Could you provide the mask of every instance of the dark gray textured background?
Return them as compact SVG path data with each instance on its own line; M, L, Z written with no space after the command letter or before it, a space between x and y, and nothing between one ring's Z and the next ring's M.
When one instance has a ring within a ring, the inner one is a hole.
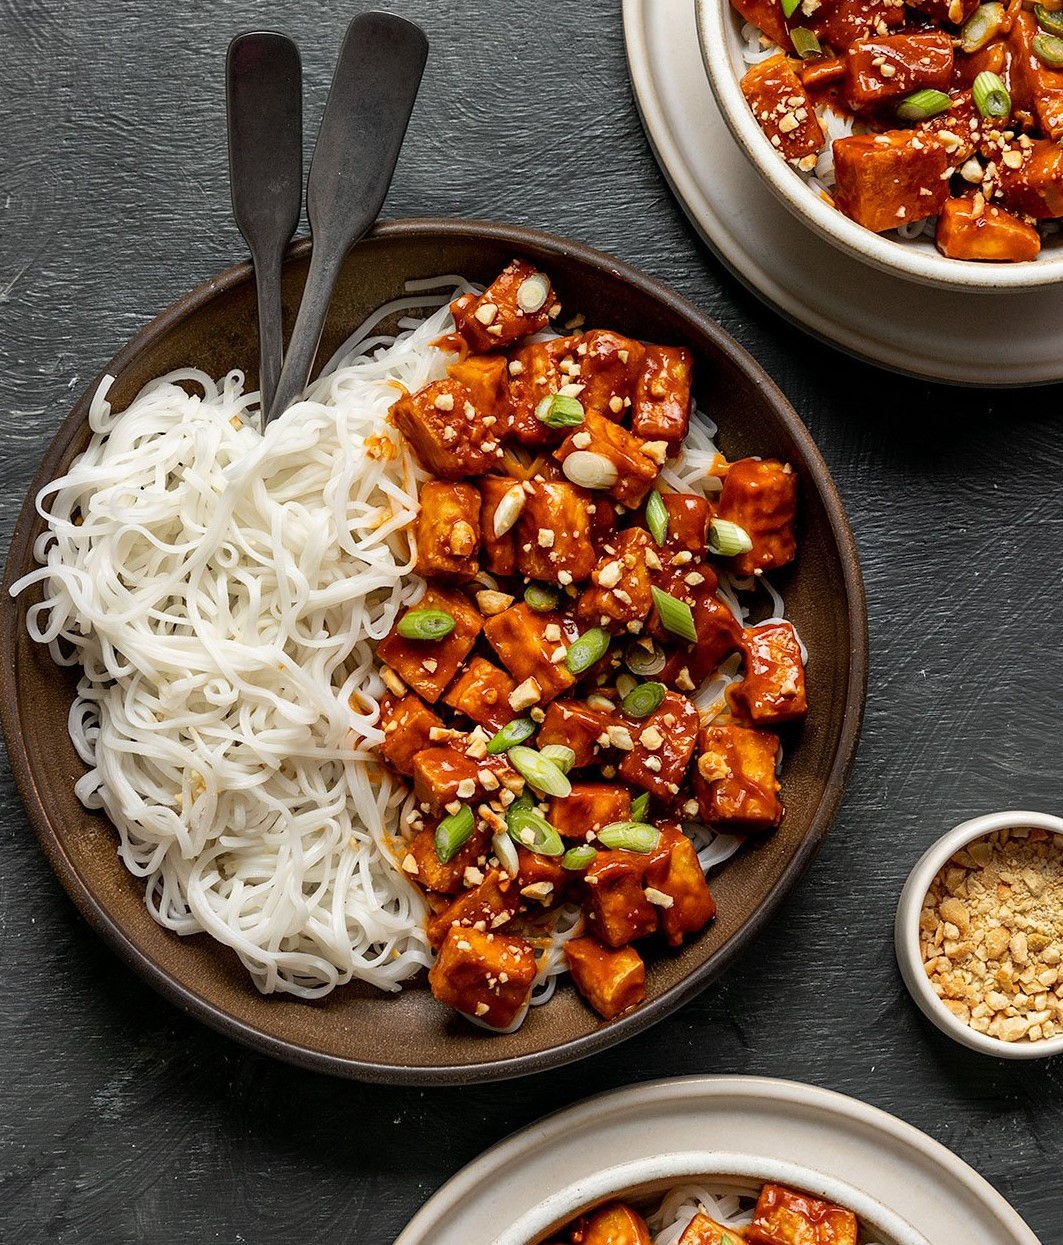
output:
M423 23L433 42L425 83L385 214L483 216L540 226L613 252L663 279L712 313L767 367L812 429L845 497L865 565L873 657L863 744L843 810L813 868L766 934L725 978L678 1014L627 1044L562 1072L476 1090L400 1090L327 1080L249 1053L185 1018L129 973L81 922L42 859L5 768L0 790L0 1240L33 1243L347 1242L386 1245L434 1188L485 1147L542 1114L597 1091L656 1076L715 1071L786 1076L851 1093L899 1115L953 1148L1004 1192L1047 1245L1063 1243L1063 1061L1005 1064L961 1051L928 1027L907 999L893 961L889 927L905 872L928 841L969 814L1012 806L1061 811L1060 735L1063 428L1057 391L968 392L892 377L809 341L736 284L698 241L671 197L644 140L628 83L616 0L393 0L390 7ZM191 286L245 255L228 213L222 71L225 43L239 30L268 25L293 33L303 50L308 135L315 132L334 56L353 7L308 0L288 6L239 0L153 4L119 0L0 0L4 124L0 132L0 376L5 443L0 458L0 534L5 545L38 457L79 391L132 333ZM1007 297L993 308L1006 352Z

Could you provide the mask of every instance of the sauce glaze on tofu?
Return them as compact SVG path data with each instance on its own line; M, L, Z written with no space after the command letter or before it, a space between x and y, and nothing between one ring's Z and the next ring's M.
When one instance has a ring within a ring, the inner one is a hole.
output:
M443 340L458 356L445 377L398 398L389 415L423 472L413 538L416 573L427 587L376 646L383 682L380 760L410 788L397 853L404 874L424 892L435 960L428 978L436 998L489 1028L519 1025L536 985L567 969L583 998L607 1021L637 1007L646 993L646 950L676 948L708 926L717 911L699 854L719 834L760 837L776 828L785 813L779 796L780 730L792 731L806 712L803 647L788 620L753 623L735 594L756 592L757 576L783 568L795 558L798 478L789 464L769 459L712 460L702 481L678 489L675 465L690 431L693 359L681 345L645 343L602 328L549 338L543 330L560 312L550 279L517 259L481 295L465 294L452 304L456 332Z
M944 256L973 261L1017 262L1035 259L1042 245L1038 222L1063 218L1063 16L1054 0L1045 5L957 0L746 0L730 0L743 19L759 29L768 54L749 67L739 83L751 110L774 149L801 174L817 177L812 187L849 217L875 233L910 228L926 222ZM850 120L852 133L830 139L840 117Z

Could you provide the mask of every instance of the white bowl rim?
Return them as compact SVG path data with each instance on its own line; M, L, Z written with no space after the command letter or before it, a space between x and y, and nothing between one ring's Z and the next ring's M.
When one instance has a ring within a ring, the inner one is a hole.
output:
M894 939L897 962L906 986L920 1009L942 1032L972 1050L1006 1059L1028 1059L1047 1058L1063 1053L1063 1034L1044 1039L1011 1043L977 1032L949 1011L930 985L922 966L919 938L919 919L923 900L935 876L951 856L972 842L995 831L1007 828L1045 829L1063 836L1063 818L1048 813L1026 810L1006 810L974 817L959 824L936 840L916 863L902 889L897 908L894 929Z
M775 1183L822 1198L853 1211L861 1223L884 1237L882 1245L929 1245L928 1239L875 1197L842 1180L796 1163L739 1152L687 1150L644 1158L609 1167L554 1191L503 1231L492 1245L528 1245L549 1229L578 1215L583 1209L622 1199L629 1191L646 1184L669 1180L677 1184L699 1181Z
M825 239L860 260L893 275L907 277L922 284L968 292L1018 292L1063 282L1063 249L1048 257L1008 263L977 262L946 258L931 246L927 249L888 239L863 227L817 197L776 152L750 110L729 55L727 26L732 14L730 0L695 0L698 31L702 58L711 89L729 129L751 163L781 202Z

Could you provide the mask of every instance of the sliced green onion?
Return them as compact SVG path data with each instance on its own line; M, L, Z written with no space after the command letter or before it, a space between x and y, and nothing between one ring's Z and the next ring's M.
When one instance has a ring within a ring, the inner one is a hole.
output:
M656 587L651 587L651 594L663 627L668 631L691 642L696 642L698 638L693 616L690 606Z
M518 745L508 751L508 760L530 784L533 788L547 795L564 798L571 793L571 783L563 771L555 763L532 748Z
M408 639L435 641L442 639L454 630L455 620L451 614L441 610L431 609L411 610L400 619L396 627L398 634Z
M897 114L900 119L910 121L920 121L934 117L950 109L952 105L951 97L944 92L934 89L923 89L904 98L897 107Z
M660 831L650 824L634 821L625 821L610 824L597 832L597 837L606 847L643 853L653 852L658 846L660 841Z
M559 601L559 594L556 589L537 583L530 583L524 591L524 601L532 610L542 613L556 609Z
M649 676L659 673L667 663L667 658L662 647L650 638L632 643L625 652L624 660L627 667L634 675Z
M1004 119L1010 114L1011 100L1005 85L999 76L989 71L983 71L977 75L971 88L975 104L982 116L995 119ZM1039 35L1033 39L1033 48L1036 53L1038 39L1053 39L1053 36ZM1063 41L1053 40L1059 45L1061 58L1059 63L1063 66Z
M436 854L441 863L447 864L471 837L475 826L475 819L472 809L466 805L457 812L446 817L438 824L435 833L435 846Z
M535 415L538 420L550 427L557 428L574 427L584 423L584 409L582 403L574 397L555 393L543 398L535 407Z
M992 2L980 5L965 22L960 32L960 47L963 52L969 54L979 51L1001 32L1005 18L1005 6L1001 3Z
M575 762L575 754L574 750L564 745L550 744L539 749L540 755L548 759L565 774L569 773Z
M630 811L632 821L639 822L644 822L647 816L650 802L650 796L649 792L643 792L632 800Z
M500 865L510 877L516 877L519 872L520 862L515 846L508 833L500 831L495 834L492 839L492 849Z
M669 516L661 495L656 489L649 494L645 509L647 526L658 546L664 546L668 534Z
M788 18L792 17L802 0L780 0L780 5L785 16Z
M645 718L659 708L666 694L666 689L664 685L658 682L645 682L633 689L622 701L622 707L627 714L636 718Z
M586 671L601 659L608 650L610 642L610 634L602 628L594 628L584 633L568 648L565 663L570 672L577 675Z
M719 556L731 557L752 550L752 541L745 529L734 523L723 519L713 518L709 525L709 551Z
M522 812L534 809L535 805L535 801L530 793L526 792L515 799L509 806L506 813L507 826L511 818L519 816Z
M1033 11L1039 26L1047 33L1063 37L1063 12L1058 11L1054 12L1046 9L1042 4L1035 4Z
M514 842L537 854L549 856L561 856L565 850L564 844L559 834L536 809L523 809L513 816L512 807L507 822L508 834Z
M589 845L579 845L567 850L561 860L562 867L569 870L582 870L588 867L598 855L597 849Z
M1053 34L1045 33L1038 33L1032 40L1031 47L1034 53L1043 64L1050 68L1056 69L1063 68L1063 39Z
M804 27L796 27L789 30L790 36L794 49L802 59L820 55L822 51L821 43L813 31Z
M490 740L487 745L488 754L496 755L505 752L512 747L521 743L536 732L536 724L529 718L519 718L511 721L501 728Z

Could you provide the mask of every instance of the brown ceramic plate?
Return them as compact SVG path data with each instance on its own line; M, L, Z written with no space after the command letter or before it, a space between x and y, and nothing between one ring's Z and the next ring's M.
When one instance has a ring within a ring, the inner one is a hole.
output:
M866 684L867 652L866 608L857 554L838 494L808 431L764 372L718 325L663 286L602 253L536 231L480 222L423 220L386 223L356 247L343 269L318 357L326 360L367 313L402 292L404 280L452 272L486 283L513 255L524 255L549 271L568 311L584 311L588 322L651 341L689 346L696 358L696 401L720 425L719 442L727 455L762 454L786 458L798 468L803 488L798 561L778 582L811 654L807 674L812 715L788 744L782 788L787 814L779 832L739 853L713 877L720 915L704 933L676 953L651 954L646 1003L623 1019L602 1023L568 986L513 1034L499 1037L473 1027L434 1001L425 984L412 984L395 996L352 984L315 1003L259 995L233 953L205 935L181 938L155 924L144 905L142 884L119 863L113 829L104 816L86 811L74 796L74 783L84 770L67 736L66 720L75 680L26 636L25 619L32 592L12 603L6 587L33 566L32 544L42 527L33 505L37 489L63 472L88 441L87 409L98 382L91 383L47 450L19 518L8 559L0 610L3 649L0 706L11 764L30 818L50 863L82 914L122 958L174 1003L229 1036L296 1064L363 1079L408 1084L468 1083L528 1074L582 1058L636 1033L669 1013L716 977L762 927L809 863L835 812L858 741ZM217 376L239 366L257 386L255 295L251 271L245 263L198 287L146 327L106 368L117 379L108 397L118 410L148 381L177 367L194 365ZM307 269L308 243L293 247L284 278L288 330Z

